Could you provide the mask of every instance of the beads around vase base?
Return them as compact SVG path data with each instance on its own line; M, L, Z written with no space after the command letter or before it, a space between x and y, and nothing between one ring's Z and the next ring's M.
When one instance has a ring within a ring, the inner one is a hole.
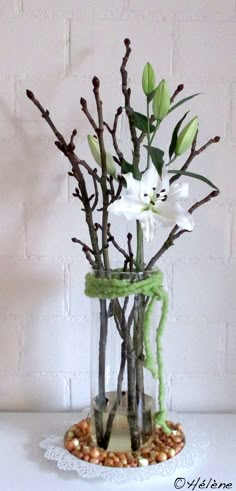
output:
M174 424L171 420L166 422L171 429L172 433L168 436L160 427L156 427L154 435L151 441L149 440L148 444L142 446L138 451L122 452L113 452L97 447L92 440L90 422L89 418L73 425L68 429L64 437L64 447L76 457L92 464L120 468L144 467L150 465L158 464L174 457L182 450L185 444L185 437L181 423Z

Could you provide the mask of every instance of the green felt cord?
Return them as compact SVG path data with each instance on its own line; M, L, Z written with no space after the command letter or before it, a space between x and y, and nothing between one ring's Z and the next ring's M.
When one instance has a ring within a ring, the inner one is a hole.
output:
M166 417L167 415L164 402L165 396L165 392L163 376L163 366L161 340L165 325L168 308L168 295L164 290L162 285L163 281L163 275L161 271L153 271L145 278L132 282L128 279L124 278L114 278L114 272L117 277L120 271L116 270L111 273L113 273L113 277L107 278L98 277L91 273L87 273L85 281L85 294L90 297L104 299L112 299L129 296L135 294L142 294L151 298L150 299L144 317L143 325L144 339L144 344L146 357L144 365L152 374L155 379L159 381L158 391L159 411L155 413L154 419L156 424L160 425L165 433L169 434L171 431L166 423ZM151 326L151 320L155 303L161 300L162 306L161 317L156 332L156 362L152 351L152 347L150 338Z

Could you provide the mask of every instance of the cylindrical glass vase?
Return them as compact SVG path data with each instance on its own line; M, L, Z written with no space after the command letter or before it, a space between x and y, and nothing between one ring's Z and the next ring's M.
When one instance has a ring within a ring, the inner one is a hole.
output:
M112 271L110 278L124 281L124 290L121 295L111 299L111 291L106 295L103 291L103 298L99 298L99 292L97 292L98 298L91 298L92 313L91 320L91 419L92 437L97 446L112 451L137 451L153 437L154 428L153 417L156 410L156 390L157 382L150 372L144 366L145 355L144 350L144 318L149 299L144 293L125 294L128 283L139 282L148 276L152 275L152 272L126 272ZM150 337L150 344L155 347L155 332ZM96 277L106 273L94 272Z

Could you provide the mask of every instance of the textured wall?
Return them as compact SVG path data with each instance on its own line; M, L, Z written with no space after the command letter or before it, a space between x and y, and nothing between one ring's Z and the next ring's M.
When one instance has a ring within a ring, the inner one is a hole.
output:
M57 125L67 138L74 127L78 129L78 148L81 156L87 157L85 138L90 129L80 109L79 99L82 94L94 108L90 82L94 73L101 78L106 120L111 123L113 113L122 102L120 91L119 66L123 51L123 39L128 36L132 39L133 53L129 66L130 79L135 93L133 101L137 110L144 110L140 81L140 75L145 62L149 60L155 67L158 78L168 78L172 92L178 83L185 82L186 93L203 92L191 105L193 112L201 118L199 144L213 136L221 134L221 144L213 146L194 163L192 169L207 174L223 191L219 198L195 214L196 227L193 233L182 237L161 262L170 288L171 301L169 321L164 342L169 406L175 410L236 410L236 361L236 306L235 302L236 280L235 156L236 142L236 9L234 0L99 0L0 0L0 213L1 227L0 262L0 409L64 409L80 407L89 402L89 340L88 319L89 301L82 296L84 275L87 267L78 246L72 244L70 238L75 235L82 237L85 227L79 205L71 196L73 186L67 175L68 165L54 145L54 137L36 109L25 96L25 89L30 88L50 110ZM191 183L192 199L202 196L209 190L201 183ZM123 120L118 132L121 145L127 148L127 126ZM160 143L166 145L169 137L168 124L164 123ZM124 233L126 225L121 221L120 232ZM150 254L155 248L155 240L148 249Z

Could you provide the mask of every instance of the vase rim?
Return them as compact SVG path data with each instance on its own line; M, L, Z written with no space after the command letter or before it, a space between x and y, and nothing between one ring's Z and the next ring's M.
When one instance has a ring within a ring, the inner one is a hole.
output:
M91 273L95 275L95 276L99 274L103 276L108 275L113 277L122 275L123 278L128 278L132 277L137 278L142 278L146 274L153 274L159 272L160 272L160 268L155 267L154 268L146 270L144 267L144 269L139 271L135 270L131 271L123 271L123 268L119 268L111 269L110 271L95 269L91 269Z

